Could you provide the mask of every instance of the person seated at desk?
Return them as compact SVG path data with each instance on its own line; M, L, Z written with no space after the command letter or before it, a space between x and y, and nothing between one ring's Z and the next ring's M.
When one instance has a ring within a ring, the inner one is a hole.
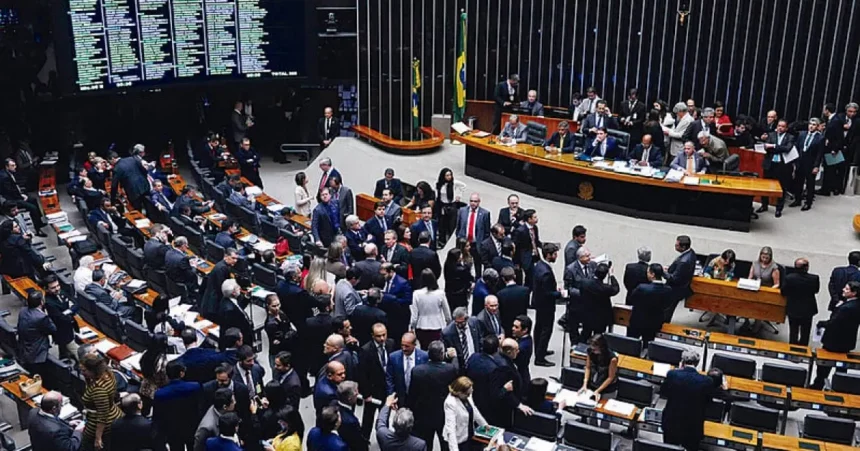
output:
M225 249L230 248L235 248L236 245L234 237L239 231L239 227L231 218L226 218L221 223L221 230L215 237L215 243L221 246Z
M588 115L583 122L582 130L586 131L589 138L593 138L601 128L608 129L617 129L619 128L617 120L611 116L609 109L605 100L598 100L596 103L595 112Z
M526 114L534 116L544 116L544 107L541 103L537 101L537 90L529 90L527 96L527 100L520 102L519 107L523 109L527 109L528 111Z
M198 229L202 230L205 223L206 219L200 216L192 216L192 211L190 205L184 205L180 207L178 219L186 226L196 230Z
M95 227L101 225L107 230L109 234L114 234L118 233L124 237L126 237L133 241L137 247L141 247L143 244L137 231L133 228L128 226L125 218L120 215L112 204L108 197L103 197L100 203L100 208L90 211L88 217L88 221Z
M190 296L195 299L198 291L198 279L196 274L190 263L190 257L188 254L188 237L180 236L174 239L173 243L173 247L168 250L164 258L164 266L167 276L172 280L178 283L182 283L188 288Z
M88 171L87 177L93 182L93 186L97 189L104 191L105 187L106 181L110 175L110 170L108 170L108 165L107 161L100 157L96 157L95 161L95 165L92 169Z
M647 134L642 137L641 143L636 145L628 155L631 163L632 164L640 166L661 167L663 164L663 156L662 149L653 145L652 139L652 135Z
M150 229L150 239L145 242L143 250L145 265L149 268L157 270L164 269L165 260L165 256L170 248L168 244L173 239L171 229L161 224L154 224Z
M125 320L131 320L140 324L142 316L139 310L135 307L124 302L120 303L120 300L124 298L126 294L121 290L114 290L106 285L106 276L104 271L100 269L95 269L92 274L92 283L86 286L85 293L93 297L96 301L105 305L118 313L121 318Z
M198 146L194 152L194 158L197 160L200 167L206 169L211 169L215 164L215 160L220 158L223 150L220 144L220 137L216 134L210 134L202 145Z
M91 210L97 209L100 205L101 199L106 196L106 192L96 189L90 179L85 177L80 179L81 188L77 192L77 196L84 201L88 209Z
M686 176L691 176L704 173L706 167L705 160L699 155L695 151L694 145L691 141L687 141L684 145L684 149L683 153L679 153L673 160L670 166L673 169L684 171Z
M228 199L230 201L240 206L248 208L253 210L253 205L252 198L246 194L246 188L244 183L239 183L238 185L234 185L233 190Z
M585 154L591 157L601 157L605 159L615 159L623 156L618 153L619 151L616 139L608 135L606 128L600 128L596 133L594 139L588 138L588 143L585 152Z
M545 143L545 147L548 147L550 152L570 153L574 153L574 138L569 132L569 125L567 121L561 121L558 125L558 130L552 134L550 138Z
M412 209L419 211L425 204L434 207L436 195L429 183L425 181L419 181L416 185L416 187L411 200L402 208L407 209Z
M520 143L525 142L527 138L526 127L525 125L520 123L518 115L511 114L507 123L499 136L499 140L503 143L508 143L512 142Z
M383 191L387 189L390 190L393 195L393 199L394 203L399 204L403 197L403 189L401 180L394 177L395 173L393 168L386 168L384 172L384 178L377 180L374 192L374 197L379 198L383 198Z
M761 286L779 288L780 284L780 278L781 274L779 268L779 264L774 261L772 248L764 245L761 249L758 259L751 265L748 278L755 280L760 280Z
M198 194L196 188L190 185L186 185L182 190L180 195L175 202L171 214L175 216L178 215L181 210L182 206L189 206L194 216L201 215L209 211L214 202L210 200L211 201L202 202L197 199Z
M233 191L233 187L241 183L241 175L237 174L232 174L223 180L214 187L220 193L226 198L230 196Z
M547 414L552 414L561 417L561 412L566 405L565 400L561 400L557 406L553 401L546 399L548 384L547 378L535 378L528 382L526 390L526 405L534 411Z
M163 181L159 180L154 180L152 185L153 185L150 195L150 199L155 206L161 211L168 214L173 208L173 204L170 200L171 196L170 191L164 189Z
M83 188L83 179L88 178L88 171L84 167L80 167L77 171L72 179L67 186L67 192L72 198L74 202L79 195L80 197L80 193Z
M705 277L721 280L731 281L734 277L735 263L736 257L735 252L731 249L727 249L718 256L712 259L707 265L704 270Z
M701 146L697 153L706 160L709 168L713 165L712 171L722 170L726 160L730 155L725 141L713 134L702 131L696 135Z

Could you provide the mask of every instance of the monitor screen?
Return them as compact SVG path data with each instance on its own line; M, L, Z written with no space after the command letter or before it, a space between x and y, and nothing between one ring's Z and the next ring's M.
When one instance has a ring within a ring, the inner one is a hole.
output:
M56 44L60 74L65 82L65 92L79 93L124 88L153 86L175 83L217 80L299 77L306 75L306 0L63 0L58 2L62 17L57 17Z

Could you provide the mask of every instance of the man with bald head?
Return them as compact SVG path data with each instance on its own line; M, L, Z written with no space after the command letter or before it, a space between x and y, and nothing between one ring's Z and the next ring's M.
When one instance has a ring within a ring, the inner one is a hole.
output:
M527 96L527 100L520 102L520 108L528 111L524 114L535 116L544 116L544 107L537 99L537 90L529 90Z
M472 193L469 200L469 205L461 208L458 212L457 219L456 234L457 238L462 238L466 240L470 243L470 252L474 261L476 274L482 274L482 264L490 265L492 262L482 262L480 255L480 243L489 238L491 228L490 211L480 207L481 199L479 193Z
M498 298L494 295L490 294L485 297L484 302L484 309L479 312L476 316L480 329L481 336L492 335L498 336L501 341L504 337L504 329L502 325L499 310L499 303Z
M767 112L766 117L760 122L759 127L758 134L761 141L767 141L768 137L768 134L776 132L776 130L778 123L778 114L775 110L771 110Z
M427 352L416 348L417 339L415 334L411 332L407 332L402 335L400 350L394 352L390 354L386 370L386 377L387 395L396 394L398 399L398 405L403 406L409 405L409 401L407 397L411 383L412 369L416 366L428 362L429 358Z
M82 428L75 428L58 417L62 406L63 397L61 393L54 391L50 391L43 396L40 407L32 409L29 413L29 436L32 449L37 450L72 451L80 450Z
M780 285L781 292L786 299L786 313L790 327L789 336L790 343L805 346L809 345L809 338L813 317L818 313L816 296L820 288L819 276L809 273L809 261L805 258L798 258L794 264L794 271L786 275Z
M324 117L318 120L318 131L319 139L321 146L321 150L327 148L340 133L340 124L338 119L334 117L333 110L330 106L324 109Z
M375 414L378 406L370 402L371 398L382 402L387 396L386 370L390 354L394 352L396 348L395 341L389 338L386 326L381 323L376 323L371 326L371 339L365 342L360 348L359 355L358 375L359 389L365 400L365 404L362 421L362 431L367 437L371 433Z
M324 367L325 371L317 381L314 387L313 400L317 416L324 407L333 406L337 406L337 385L346 379L346 370L343 364L337 361L331 361Z
M356 368L357 362L352 352L345 348L345 341L343 335L332 333L325 341L323 348L323 352L328 358L327 363L338 362L344 366L345 370L345 375L347 380L356 380L357 373ZM324 375L326 368L324 365L318 373L318 379Z
M653 139L650 134L642 135L641 143L636 145L628 155L629 158L633 164L640 166L645 166L658 167L662 166L663 158L663 150L652 143Z
M529 381L523 381L515 361L519 353L519 345L517 341L511 338L507 338L501 341L500 353L493 357L497 360L498 365L490 376L490 383L494 397L491 401L492 408L484 414L490 424L510 428L514 409L518 409L526 415L530 415L534 412L522 402Z

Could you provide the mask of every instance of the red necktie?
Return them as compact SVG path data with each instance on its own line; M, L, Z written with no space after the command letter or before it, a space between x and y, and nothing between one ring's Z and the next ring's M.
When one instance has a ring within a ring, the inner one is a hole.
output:
M474 231L476 216L476 210L472 209L469 219L467 233L467 242L474 242Z
M323 175L320 186L320 190L325 187L326 187L327 178L328 176L328 172L325 172Z

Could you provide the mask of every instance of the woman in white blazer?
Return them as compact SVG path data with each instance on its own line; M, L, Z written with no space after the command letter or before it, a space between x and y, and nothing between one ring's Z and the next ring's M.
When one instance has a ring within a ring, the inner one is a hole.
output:
M415 332L422 348L426 349L432 341L441 340L441 332L452 320L450 308L444 290L440 289L434 273L431 269L425 268L419 276L422 288L413 292L413 300L410 308L411 312L410 329Z
M296 213L306 216L310 216L312 211L311 206L312 199L307 189L308 178L304 172L298 172L295 177L295 181L296 185L295 190L295 209Z
M473 390L472 381L467 377L461 376L449 385L449 394L444 402L444 411L445 421L442 435L448 444L450 451L469 450L475 427L488 425L486 421L472 401L471 395Z

